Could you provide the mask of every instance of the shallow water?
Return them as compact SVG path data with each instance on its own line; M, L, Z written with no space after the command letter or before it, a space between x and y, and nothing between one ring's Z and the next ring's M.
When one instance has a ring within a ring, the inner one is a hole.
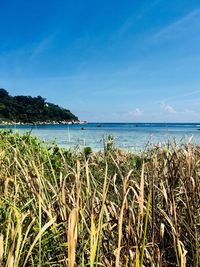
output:
M194 143L200 144L200 124L190 123L170 123L166 124L162 123L90 123L83 125L49 125L29 126L25 125L9 126L1 126L0 128L11 128L22 133L32 130L32 134L47 142L55 142L64 147L78 147L89 146L96 150L103 149L104 141L109 135L113 135L115 144L117 147L129 150L139 150L144 148L147 143L156 144L165 142L169 139L176 139L176 142L181 143L185 143L192 139L193 144Z

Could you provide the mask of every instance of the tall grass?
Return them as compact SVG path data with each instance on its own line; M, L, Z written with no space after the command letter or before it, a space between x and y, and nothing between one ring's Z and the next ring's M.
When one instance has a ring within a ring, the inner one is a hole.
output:
M116 266L164 266L200 266L200 147L189 144L181 146L169 143L161 147L155 147L138 154L128 153L115 148L109 143L102 152L93 153L89 148L82 152L61 149L57 146L48 146L28 134L21 136L10 131L1 131L0 136L0 260L1 266L13 267L24 266Z

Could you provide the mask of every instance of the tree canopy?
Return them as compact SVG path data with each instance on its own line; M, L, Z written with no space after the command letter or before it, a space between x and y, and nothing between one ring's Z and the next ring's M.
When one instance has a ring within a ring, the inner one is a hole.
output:
M70 110L62 108L52 103L46 102L46 99L40 96L35 97L29 96L17 95L19 96L11 96L5 89L1 88L0 91L0 121L12 121L26 123L49 122L53 121L57 122L66 121L76 121L79 119L75 115L70 112Z

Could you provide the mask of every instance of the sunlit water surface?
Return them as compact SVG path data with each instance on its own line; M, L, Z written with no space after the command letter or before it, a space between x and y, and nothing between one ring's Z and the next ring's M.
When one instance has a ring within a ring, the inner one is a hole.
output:
M22 133L30 130L32 134L49 143L56 142L61 146L66 148L73 147L80 147L89 146L96 150L103 149L105 141L109 135L113 135L115 145L120 148L126 149L131 151L143 149L147 144L154 144L163 143L171 139L171 140L175 139L177 143L185 143L189 142L200 144L200 124L190 123L186 124L180 123L175 124L153 123L90 123L83 125L52 125L30 126L25 125L9 126L1 126L1 128L11 128L15 131Z

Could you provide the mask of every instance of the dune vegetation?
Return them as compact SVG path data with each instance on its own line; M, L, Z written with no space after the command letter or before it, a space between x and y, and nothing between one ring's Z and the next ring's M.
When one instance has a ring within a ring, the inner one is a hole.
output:
M11 267L26 266L107 266L134 266L138 267L147 266L200 266L199 246L200 242L200 147L190 144L179 146L173 143L146 149L142 152L137 154L122 151L114 147L112 140L108 140L103 151L94 153L90 148L85 148L82 152L73 150L66 150L54 145L48 145L27 133L23 135L9 131L0 131L0 254L0 260L1 266Z

